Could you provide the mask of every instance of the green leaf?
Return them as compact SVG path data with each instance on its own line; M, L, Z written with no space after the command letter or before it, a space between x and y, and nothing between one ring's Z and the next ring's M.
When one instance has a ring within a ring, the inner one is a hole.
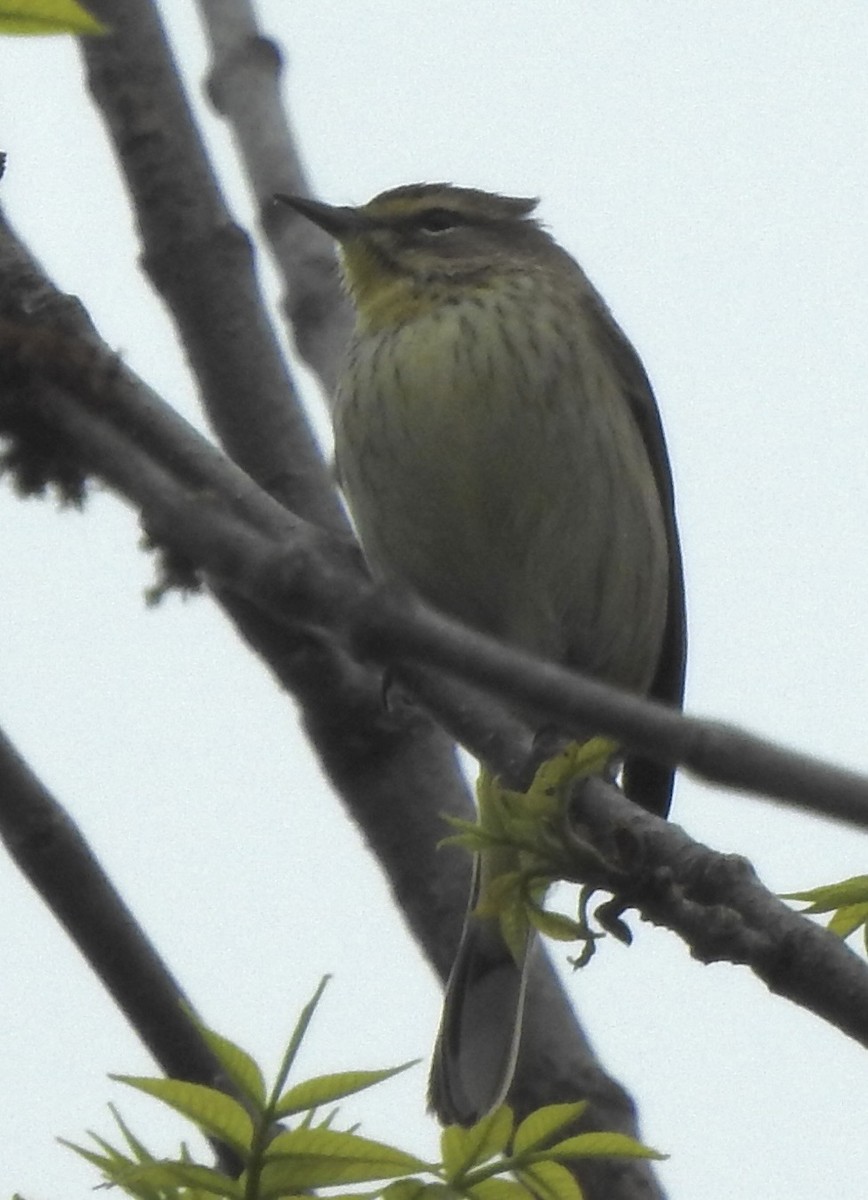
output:
M512 1135L514 1123L513 1112L509 1106L503 1104L467 1130L471 1145L476 1144L473 1163L482 1163L504 1151Z
M265 1153L266 1157L296 1155L320 1155L355 1161L385 1161L407 1172L429 1170L429 1164L393 1146L359 1136L353 1133L320 1127L289 1130L279 1134L267 1145Z
M860 903L844 905L834 912L828 923L828 928L842 939L846 939L857 929L868 921L868 903L860 902Z
M0 35L105 34L109 30L73 0L0 0Z
M460 846L475 854L488 848L498 843L475 822L451 816L445 816L447 823L459 832L441 839L437 844L437 848L449 846Z
M218 1171L203 1165L167 1160L145 1164L137 1164L114 1175L114 1182L126 1189L170 1189L174 1192L178 1188L194 1189L232 1200L240 1200L243 1194L238 1181Z
M537 1149L556 1135L566 1126L577 1120L587 1108L588 1101L549 1105L536 1110L523 1120L516 1131L512 1147L512 1155L517 1156L528 1151Z
M92 1131L88 1131L89 1135L96 1144L98 1148L102 1150L108 1161L119 1163L131 1163L135 1161L119 1151L110 1143L96 1134Z
M341 1160L335 1161L326 1156L290 1156L286 1158L267 1160L260 1173L256 1193L257 1200L269 1200L273 1197L283 1197L293 1194L307 1193L316 1188L330 1188L358 1183L368 1183L385 1179L402 1174L399 1170L390 1169L388 1165L375 1163L352 1163Z
M290 1041L279 1068L269 1099L269 1105L275 1105L284 1089L288 1075L311 1020L327 985L330 979L330 975L324 975L320 981L310 1001L304 1006L291 1036Z
M568 942L587 939L587 929L578 922L560 913L528 905L526 912L529 921L540 933L555 940Z
M443 1128L440 1135L440 1145L443 1171L447 1180L451 1181L457 1178L463 1171L469 1160L467 1145L467 1130L459 1125L451 1125Z
M546 1158L555 1159L572 1159L590 1157L625 1157L630 1158L665 1159L667 1156L651 1148L645 1146L630 1136L614 1132L600 1132L577 1135L555 1144L543 1152Z
M354 1190L346 1192L330 1192L328 1196L327 1200L376 1200L383 1195L384 1189L379 1186L369 1190ZM304 1200L311 1200L311 1193L302 1193ZM285 1200L291 1200L288 1196Z
M278 1119L332 1102L363 1090L406 1070L420 1061L416 1059L392 1068L373 1071L344 1072L319 1076L300 1083L291 1088L280 1097L274 1109L274 1117Z
M567 789L579 778L605 773L617 747L611 740L601 737L595 737L582 742L571 742L555 756L543 762L538 769L530 789L530 795L562 797Z
M122 1118L116 1106L109 1104L109 1108L115 1121L137 1161L142 1162L153 1161L153 1157L144 1145L135 1136Z
M493 917L498 916L503 909L509 905L523 907L523 876L521 870L499 872L496 876L487 880L484 891L480 896L474 911L476 916Z
M519 1180L541 1200L582 1200L582 1192L576 1180L569 1170L559 1163L550 1161L541 1161L517 1171Z
M388 1184L380 1193L383 1200L433 1200L433 1195L436 1191L441 1198L448 1190L441 1184L431 1184L417 1178L413 1177L397 1180ZM328 1200L336 1200L335 1197L330 1196Z
M58 1143L71 1150L106 1174L121 1160L117 1157L100 1154L89 1148L81 1146L66 1139L58 1138Z
M191 1120L206 1133L226 1143L243 1157L249 1152L253 1131L251 1119L238 1102L215 1089L184 1081L112 1075L112 1079L126 1084L156 1098Z
M490 1177L465 1186L467 1194L475 1200L533 1200L533 1195L526 1186L516 1180L503 1177Z
M265 1082L260 1068L251 1056L235 1043L197 1022L199 1031L231 1082L242 1096L252 1104L258 1112L263 1112L266 1101L266 1091Z
M322 1128L298 1128L278 1135L266 1148L262 1196L279 1194L275 1189L278 1183L284 1188L299 1191L319 1187L330 1187L389 1178L430 1169L425 1162L398 1149L351 1133Z
M812 914L830 911L837 908L858 903L868 903L868 875L860 875L829 885L823 885L816 888L798 892L783 894L781 898L805 901L810 903L810 907L804 911Z
M480 827L478 821L458 817L445 813L441 814L443 821L451 827L463 833L474 834L479 831ZM445 844L451 844L451 838L446 838L445 840L437 843L437 848Z
M509 1141L513 1126L513 1114L508 1106L502 1105L467 1129L457 1125L447 1126L441 1133L441 1152L446 1180L450 1183L458 1179L474 1166L487 1161L504 1150Z

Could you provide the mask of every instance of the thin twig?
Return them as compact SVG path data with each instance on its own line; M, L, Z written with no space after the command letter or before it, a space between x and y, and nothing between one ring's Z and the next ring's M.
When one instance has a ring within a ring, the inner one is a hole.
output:
M332 397L352 321L350 308L339 283L333 242L323 231L272 201L276 192L307 196L312 193L284 104L280 86L285 62L280 46L260 32L250 0L197 0L197 7L213 58L208 77L208 94L217 111L226 119L241 163L261 216L262 231L281 275L286 297L284 305L298 350L320 380L325 398Z

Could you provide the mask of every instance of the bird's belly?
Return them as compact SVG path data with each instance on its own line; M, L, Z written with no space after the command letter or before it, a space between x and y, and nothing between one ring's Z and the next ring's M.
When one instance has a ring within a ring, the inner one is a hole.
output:
M366 555L375 571L410 585L429 603L477 628L553 660L572 665L640 692L649 687L659 656L667 604L668 557L664 519L647 454L625 399L613 388L561 365L534 385L502 355L477 346L477 358L466 361L443 345L433 355L430 337L419 355L392 353L398 364L385 372L386 353L369 365L358 359L336 408L336 448L343 486Z

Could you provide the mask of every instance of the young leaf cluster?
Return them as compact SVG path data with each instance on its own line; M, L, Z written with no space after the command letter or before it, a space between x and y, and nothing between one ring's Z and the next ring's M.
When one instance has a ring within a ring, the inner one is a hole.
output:
M155 1158L112 1109L125 1144L122 1149L91 1132L95 1147L63 1143L97 1167L106 1181L139 1200L286 1200L321 1195L330 1200L451 1200L581 1200L581 1190L568 1166L583 1158L599 1156L659 1158L658 1154L623 1134L591 1133L563 1137L563 1131L581 1116L586 1103L554 1105L536 1111L515 1128L511 1110L504 1105L471 1128L447 1127L441 1135L441 1163L430 1163L393 1146L333 1127L334 1111L319 1119L319 1109L385 1080L414 1064L376 1071L358 1071L324 1075L286 1086L292 1065L324 986L324 980L301 1016L272 1087L267 1087L261 1069L244 1050L215 1032L200 1026L201 1032L235 1090L238 1100L212 1087L177 1080L120 1076L113 1077L159 1100L192 1121L202 1133L232 1149L243 1167L238 1177L193 1160L185 1145L174 1159Z
M577 920L545 908L543 899L552 883L565 879L575 881L576 840L566 847L563 831L570 788L580 778L606 773L617 747L605 738L595 738L583 743L571 743L539 768L527 793L508 789L483 768L477 782L477 797L480 816L478 823L449 818L457 832L445 841L463 846L475 853L495 855L505 866L490 875L476 908L477 916L497 918L508 945L522 948L528 926L555 940L584 942L583 960L589 957L594 939L602 935L591 931L582 907Z
M441 1135L442 1162L436 1170L440 1183L426 1185L421 1179L412 1198L403 1180L400 1194L396 1196L394 1183L382 1194L390 1200L435 1200L434 1194L465 1197L469 1200L582 1200L582 1191L571 1169L582 1159L593 1157L658 1158L665 1157L620 1133L585 1133L562 1136L585 1113L586 1102L550 1105L536 1110L515 1127L512 1111L503 1105L471 1127L448 1126Z
M783 898L807 902L808 907L803 911L810 915L825 913L832 914L827 924L829 929L844 939L861 929L863 942L868 952L868 875L861 875L833 884L799 892L785 894Z

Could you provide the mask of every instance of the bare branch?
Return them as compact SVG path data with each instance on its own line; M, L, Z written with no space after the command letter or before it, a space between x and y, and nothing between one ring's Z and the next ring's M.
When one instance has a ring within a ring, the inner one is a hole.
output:
M296 513L329 529L347 528L343 512L280 349L255 274L251 241L227 210L193 118L156 9L146 0L130 0L122 5L102 0L91 7L112 29L111 37L80 39L91 91L102 115L130 194L143 245L142 263L172 315L200 389L203 404L228 453L265 489Z
M25 365L46 379L55 379L95 413L90 416L71 396L44 395L46 417L64 431L87 464L142 509L149 531L196 562L215 578L289 628L303 622L330 629L342 644L378 662L432 664L481 689L541 710L563 729L588 724L622 744L675 766L688 766L710 782L754 791L799 808L868 828L868 778L768 742L735 727L697 719L513 649L437 613L397 587L371 583L347 543L292 517L278 544L236 516L230 519L231 499L195 498L159 465L125 443L125 431L110 429L103 416L120 413L119 405L105 403L113 388L106 372L82 371L80 361L42 355L36 363L30 344L18 326L0 331L6 373Z
M277 192L308 196L312 193L279 91L284 59L278 46L259 32L249 0L198 0L199 14L211 48L213 63L208 81L208 93L217 111L227 119L242 163L262 217L262 228L281 274L286 295L285 307L299 352L317 374L327 397L333 396L340 363L352 322L350 309L339 284L333 241L321 230L274 203L272 197Z
M694 958L706 963L724 961L746 965L774 991L816 1014L868 1048L868 961L851 951L838 936L791 909L761 884L749 862L740 856L715 852L690 838L683 829L634 805L616 788L600 779L589 779L576 789L568 831L573 846L577 880L615 893L615 911L633 907L647 920L675 931L688 945Z
M170 1076L215 1087L240 1098L202 1038L190 1015L191 1003L119 895L70 816L41 783L0 730L0 836L10 855L61 923L163 1070ZM220 1160L230 1170L237 1166L235 1155L215 1143Z
M752 792L792 807L868 829L868 777L773 743L729 724L686 716L674 709L630 694L483 637L430 610L410 597L383 588L369 608L354 619L353 642L358 652L377 661L405 661L432 663L475 686L535 707L565 730L590 721L593 728L623 745L663 763L688 769L711 784Z

